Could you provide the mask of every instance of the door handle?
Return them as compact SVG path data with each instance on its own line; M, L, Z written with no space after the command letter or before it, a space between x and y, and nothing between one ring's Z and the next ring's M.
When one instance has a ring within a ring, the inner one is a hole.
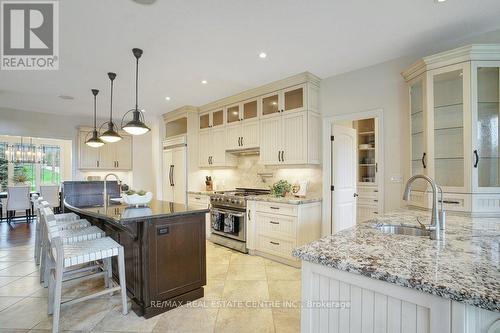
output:
M284 150L282 150L281 153L281 159L283 163L284 161Z
M240 141L241 137L238 137L238 146L241 146Z
M271 244L276 245L280 245L280 243L276 242L270 241Z
M279 222L271 221L270 220L270 224L272 224L279 225L280 223Z
M426 168L425 157L426 157L426 153L424 152L422 156L422 157L421 161L424 169Z
M278 151L278 161L281 162L281 160L280 155L281 151Z
M243 137L241 137L241 146L243 146Z
M356 193L353 194L354 197L358 197L359 195Z
M479 159L478 151L476 150L474 150L475 159L474 168L477 168L478 167Z
M247 213L248 218L249 222L251 219L251 214L249 209Z
M173 178L174 176L174 165L171 165L171 186L175 186Z

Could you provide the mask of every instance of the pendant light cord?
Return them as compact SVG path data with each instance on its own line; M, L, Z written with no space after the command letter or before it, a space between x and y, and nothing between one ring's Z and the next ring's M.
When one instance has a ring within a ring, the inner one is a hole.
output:
M96 95L94 95L94 131L96 131Z
M136 87L135 91L136 97L136 104L135 106L137 112L138 110L138 68L139 58L136 58Z
M113 81L115 80L111 79L111 90L110 107L110 118L109 122L112 123L112 118L113 102Z

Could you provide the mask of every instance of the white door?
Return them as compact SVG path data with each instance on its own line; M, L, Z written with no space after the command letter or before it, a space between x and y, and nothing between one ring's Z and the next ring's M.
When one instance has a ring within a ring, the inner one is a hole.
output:
M355 225L356 223L356 181L357 177L356 174L357 167L356 158L356 129L334 125L332 131L333 140L332 143L332 178L333 182L332 201L332 232L337 232Z
M210 133L210 147L211 155L210 153L211 158L210 163L211 166L225 166L226 162L225 157L225 148L226 132L224 127L220 128L211 128Z
M243 148L254 148L259 147L260 131L259 132L260 122L257 120L253 120L249 121L243 121L242 128L242 137L241 142Z
M199 167L205 167L209 166L210 148L210 134L209 129L205 129L207 130L201 130L198 132L198 136L199 140L198 141L199 163Z
M241 126L240 122L237 123L232 125L228 125L226 128L226 143L225 141L226 147L224 147L228 150L233 150L240 149L242 148L241 139L242 135Z
M187 190L186 185L186 147L179 147L172 150L172 161L171 175L173 187L173 202L182 204L186 203Z
M164 177L163 192L163 200L173 202L174 200L174 190L172 184L172 175L173 155L173 151L170 149L163 152Z
M281 164L281 156L279 156L281 153L282 129L282 121L281 117L271 117L273 118L265 119L261 120L260 129L261 134L260 137L260 164Z
M283 120L283 139L281 159L284 164L307 164L307 112L296 112L298 113L287 114L283 114L282 118Z

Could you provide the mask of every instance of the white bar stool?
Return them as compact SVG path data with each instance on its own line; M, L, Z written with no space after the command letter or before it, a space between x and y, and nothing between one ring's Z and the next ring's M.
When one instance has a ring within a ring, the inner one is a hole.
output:
M47 227L47 237L50 244L48 254L50 273L48 277L49 283L49 299L48 310L49 314L53 314L53 332L58 332L60 315L61 305L69 305L84 301L120 290L122 301L122 314L125 315L128 313L125 275L124 250L122 246L109 237L99 238L82 242L63 244L61 235L61 231L56 228ZM105 281L108 287L101 291L78 298L61 302L61 295L63 279L63 274L70 271L76 267L77 269L80 265L93 262L100 260L109 262L109 265L103 264L106 270L104 271ZM115 285L111 278L111 257L118 256L118 266L120 285ZM45 209L45 214L50 215L50 210Z

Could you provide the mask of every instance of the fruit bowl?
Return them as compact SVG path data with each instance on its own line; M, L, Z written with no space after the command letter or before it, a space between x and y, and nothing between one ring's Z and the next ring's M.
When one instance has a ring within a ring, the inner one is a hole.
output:
M137 207L140 206L144 206L150 203L154 195L150 192L148 192L143 195L135 194L128 195L130 194L122 194L123 202L128 205Z

